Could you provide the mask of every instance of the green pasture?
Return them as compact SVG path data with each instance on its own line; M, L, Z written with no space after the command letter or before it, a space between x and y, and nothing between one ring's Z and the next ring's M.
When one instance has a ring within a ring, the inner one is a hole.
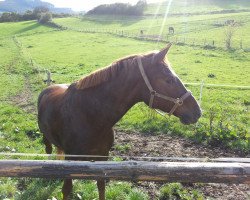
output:
M57 23L70 28L71 30L59 30L39 25L34 21L14 23L0 23L0 152L44 153L44 147L42 143L41 134L38 129L36 117L36 103L39 92L47 86L42 82L46 77L46 71L49 70L52 74L52 79L59 83L71 83L101 67L108 65L118 58L131 54L135 54L162 48L165 44L122 37L118 37L110 34L100 33L83 33L76 30L89 28L139 30L143 27L156 26L157 21L147 18L133 19L125 21L121 19L105 22L94 16L92 19L64 18L54 20ZM204 87L201 105L204 113L197 125L185 126L180 124L179 120L173 117L166 119L151 113L145 105L141 103L133 107L116 126L116 129L135 131L156 134L160 133L177 134L199 142L234 149L248 153L250 149L249 136L249 104L250 95L249 90L226 88L213 88ZM249 75L250 53L241 50L227 51L219 48L213 49L205 49L201 47L185 45L174 45L168 56L174 70L185 84L190 82L237 85L250 85ZM42 200L55 198L61 199L61 181L34 179L7 179L0 179L0 199L32 199L38 199ZM188 17L188 21L194 29L205 21L203 32L196 33L212 38L215 32L209 31L214 21L226 19L233 16L238 19L244 21L242 28L244 38L243 41L250 41L247 33L249 26L247 13L236 13L234 14L192 16ZM146 191L136 188L133 184L120 182L110 182L107 191L107 199L149 199ZM93 181L75 181L74 199L97 199L97 189ZM200 86L188 86L198 100L200 93ZM183 18L179 17L170 17L171 24L176 24L181 27ZM224 37L219 27L216 39ZM195 35L195 31L189 31L190 37ZM159 29L152 28L152 30L158 33ZM161 24L164 19L160 18L158 23ZM36 157L32 159L42 159Z
M24 22L12 23L0 23L0 38L4 37L8 37L13 36L17 34L34 34L40 32L45 32L51 30L52 30L52 28L47 26L42 26L34 21L22 21Z
M114 37L111 35L94 33L83 33L71 31L62 31L58 32L44 33L28 36L21 36L17 38L22 44L23 51L28 53L41 68L50 70L58 82L72 82L87 74L99 68L107 65L120 58L130 54L136 54L162 48L166 45L163 43L156 43L120 37ZM249 85L248 75L250 72L248 65L250 61L249 54L241 51L229 52L217 50L207 50L185 46L174 45L171 49L168 57L176 72L184 82L199 82L204 81L207 83L215 83L237 85ZM208 77L211 72L216 76L213 78Z
M163 43L156 44L151 42L112 36L107 34L101 34L83 33L65 30L65 31L30 34L31 35L23 34L18 36L6 38L1 40L2 45L1 49L4 56L3 63L2 84L8 84L8 87L3 87L1 98L5 101L10 101L13 96L26 87L25 84L30 84L29 89L32 96L30 100L35 106L36 98L44 86L42 81L46 78L45 70L52 71L52 78L58 83L71 83L99 68L107 65L119 58L128 55L158 49L164 47ZM245 150L249 149L249 123L248 125L249 114L248 110L249 104L249 94L248 90L244 90L217 88L203 88L202 107L204 111L204 115L199 126L182 126L176 118L166 120L158 116L156 120L147 117L149 111L140 104L134 107L122 120L118 125L118 128L129 130L139 130L149 132L171 132L185 135L201 142L213 143L214 141L219 139L224 145L228 145L234 148ZM248 75L250 70L248 66L249 62L249 54L241 51L229 52L218 50L207 50L185 46L180 46L174 45L168 56L175 71L185 83L194 82L199 82L235 85L250 85ZM199 97L199 86L197 87L190 87L197 98ZM223 122L220 126L218 125L222 119L220 113L225 113L223 116ZM214 115L214 112L216 116L211 123L210 115ZM34 132L38 131L35 123ZM210 127L211 124L216 127Z
M241 49L241 42L243 49L249 49L250 47L249 24L250 16L249 12L242 12L240 13L228 13L224 14L202 15L178 16L168 16L165 18L162 16L154 17L150 16L136 17L129 17L121 16L123 17L103 16L88 16L81 18L65 18L55 19L54 21L58 24L73 30L90 30L106 32L111 31L121 34L122 30L124 34L134 36L140 36L141 30L143 30L143 36L156 37L160 34L164 40L168 40L173 42L200 45L212 45L213 43L217 47L225 48L225 41L226 37L225 35L228 30L228 26L225 26L225 21L233 19L238 24L234 29L234 33L232 41L232 48ZM168 33L168 27L174 27L175 31L174 35Z
M217 0L188 0L190 1L184 0L165 0L167 1L162 1L158 3L149 4L145 12L145 14L151 15L155 14L155 13L164 15L166 11L166 9L169 5L170 14L174 15L193 14L211 14L211 12L225 12L225 10L233 10L237 12L237 11L244 10L249 10L250 8L250 2L247 0L223 0L225 1Z

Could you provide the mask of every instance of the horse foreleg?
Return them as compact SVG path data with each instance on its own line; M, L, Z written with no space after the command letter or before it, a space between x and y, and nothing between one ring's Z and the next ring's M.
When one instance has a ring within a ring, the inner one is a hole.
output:
M105 181L103 180L99 180L98 179L97 184L99 195L99 200L105 200Z
M72 194L72 187L73 189L72 179L65 179L64 182L62 190L63 196L63 200L69 200L72 198L70 198Z
M57 147L57 160L64 160L65 158L64 154L63 156L64 152L62 149L61 149Z
M47 154L51 154L52 152L52 145L48 139L43 135L43 143L44 143L46 147L45 146L45 150Z

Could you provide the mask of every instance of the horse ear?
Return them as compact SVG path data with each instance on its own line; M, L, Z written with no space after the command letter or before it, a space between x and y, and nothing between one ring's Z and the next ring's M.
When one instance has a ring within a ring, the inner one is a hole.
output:
M170 42L167 46L168 47L166 47L159 52L154 55L153 58L153 63L158 63L164 60L165 57L169 50L172 45Z

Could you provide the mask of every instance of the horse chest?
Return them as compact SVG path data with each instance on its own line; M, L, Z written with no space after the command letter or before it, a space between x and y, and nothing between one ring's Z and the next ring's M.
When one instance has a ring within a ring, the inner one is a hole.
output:
M64 145L63 144L66 153L67 152L71 154L75 154L96 155L108 155L108 153L112 146L114 141L114 133L112 129L104 132L90 132L92 131L87 132L83 130L83 131L77 133L73 133L67 138L65 138Z

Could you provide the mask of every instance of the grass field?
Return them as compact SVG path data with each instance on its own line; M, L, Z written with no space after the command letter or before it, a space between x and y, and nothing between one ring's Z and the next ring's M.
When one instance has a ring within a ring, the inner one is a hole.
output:
M185 43L199 45L207 44L212 45L213 41L216 47L225 48L225 32L228 32L227 26L224 26L225 21L232 19L239 23L235 29L232 43L232 47L239 49L241 44L244 49L250 49L250 38L248 33L250 16L249 12L243 12L241 13L230 13L224 14L202 15L178 16L167 17L166 20L161 16L156 18L152 17L140 17L136 18L124 17L103 16L100 18L99 16L95 16L80 18L66 18L56 19L55 22L65 27L75 30L80 30L91 29L99 31L108 31L112 30L117 31L122 31L131 35L140 35L140 31L143 30L144 36L154 36L161 35L163 39L167 39L174 42L183 42L185 39ZM168 27L174 27L175 31L174 35L168 33Z
M134 32L146 27L149 34L159 33L163 18L153 19L146 17L135 19L118 19L114 20L108 16L100 18L95 16L82 19L74 18L54 19L55 22L69 28L68 30L60 30L38 24L34 21L13 23L0 23L0 145L0 152L11 152L44 153L44 149L36 118L36 105L37 97L41 90L47 86L43 82L46 77L46 70L51 71L53 80L57 83L71 83L99 68L107 65L119 58L131 54L139 53L162 48L166 44L139 40L102 33L82 33L77 30L89 28L104 29L121 29ZM143 104L138 104L131 109L117 125L116 129L145 132L175 134L187 137L198 142L221 146L249 153L250 149L249 119L250 121L249 106L250 95L249 90L240 89L204 87L201 106L204 111L202 118L196 125L188 126L181 125L176 118L166 119L156 115L149 117L150 110ZM250 86L250 53L242 50L226 51L222 48L206 49L201 47L186 45L174 45L168 56L173 68L184 82L202 82L216 84L243 85ZM245 44L250 44L249 32L250 28L249 20L250 14L246 12L230 14L196 15L186 17L170 16L165 25L176 24L178 34L182 36L214 39L216 42L223 41L223 27L212 29L213 23L231 18L242 21L242 25L235 36L235 41L243 40ZM0 199L28 199L32 198L41 200L54 198L61 199L61 181L44 181L40 179L7 179L0 179ZM107 190L107 199L150 199L146 193L129 183L117 182L111 182ZM75 199L92 199L97 198L97 192L95 184L91 181L75 181ZM198 100L200 93L200 86L188 86ZM150 8L146 13L151 14ZM196 27L200 27L198 32Z
M175 1L168 0L164 1L159 1L159 3L149 4L145 12L145 14L151 14L151 15L156 13L159 14L164 15L167 7L170 6L170 8L169 13L173 15L194 14L210 14L214 12L224 12L227 10L234 10L235 12L239 12L242 10L249 10L250 8L250 4L248 0L228 0L224 1L216 0L181 0Z

